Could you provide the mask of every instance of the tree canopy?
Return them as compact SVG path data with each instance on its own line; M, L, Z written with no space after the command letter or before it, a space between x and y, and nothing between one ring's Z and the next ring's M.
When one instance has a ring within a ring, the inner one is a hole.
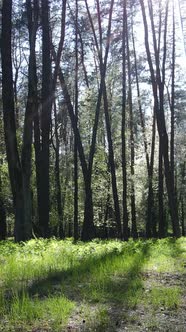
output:
M53 236L63 238L68 236L87 241L96 237L105 238L118 238L126 240L131 236L135 239L139 237L165 237L170 234L176 237L185 236L186 194L186 65L185 57L186 21L183 12L186 2L178 0L115 0L73 1L25 0L4 0L1 4L1 53L0 148L0 240L13 235L17 242L24 241L36 236L47 238Z

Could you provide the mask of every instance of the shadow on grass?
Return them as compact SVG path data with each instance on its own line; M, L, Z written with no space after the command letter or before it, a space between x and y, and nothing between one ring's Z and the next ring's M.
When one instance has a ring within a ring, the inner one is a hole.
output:
M134 308L140 300L143 290L143 282L141 272L145 263L148 259L150 250L150 245L148 242L144 242L134 250L132 248L128 251L124 249L121 253L115 252L105 254L100 257L90 257L82 261L76 266L70 268L65 271L51 271L44 279L33 282L33 283L27 290L30 298L45 298L51 296L58 296L62 294L71 301L75 301L80 307L82 303L89 308L94 308L98 305L105 306L106 308L110 308L108 314L108 326L114 331L115 324L119 319L119 317L115 318L114 308L124 306L127 308ZM102 331L102 322L99 318L90 319L90 315L94 315L93 310L86 319L87 330L98 331ZM121 314L121 310L117 310L117 316ZM104 331L109 331L105 324Z
M81 261L76 265L66 270L57 271L52 270L42 279L33 282L29 285L23 286L17 291L17 295L21 300L25 293L32 299L46 299L52 296L57 297L63 295L69 300L77 302L79 307L82 303L87 304L87 306L94 307L97 305L105 305L109 310L108 320L110 327L112 324L112 331L114 331L114 322L112 322L114 315L113 309L117 306L119 307L124 306L127 308L134 308L137 304L142 294L143 290L142 270L144 265L149 258L151 243L139 241L136 246L130 245L121 252L114 251L98 257L89 257ZM101 331L101 322L95 318L94 322L90 320L88 328L91 330ZM8 299L10 308L14 297ZM105 332L110 330L105 327Z
M136 250L127 252L125 253L125 249L121 252L112 251L114 252L104 254L98 257L89 257L81 261L76 265L66 270L49 272L45 278L33 282L30 287L28 287L29 296L35 296L36 294L40 297L51 294L51 290L57 293L58 286L61 286L64 293L75 291L73 299L78 299L78 293L84 295L86 294L88 288L95 286L101 290L106 288L108 292L112 292L110 286L114 283L123 276L123 277L129 288L135 278L139 278L143 266L146 260L149 256L149 251L150 247L149 243L144 243L141 247ZM119 270L118 275L116 270L113 269L115 268ZM65 286L67 286L66 292L65 290ZM78 288L81 290L78 292Z

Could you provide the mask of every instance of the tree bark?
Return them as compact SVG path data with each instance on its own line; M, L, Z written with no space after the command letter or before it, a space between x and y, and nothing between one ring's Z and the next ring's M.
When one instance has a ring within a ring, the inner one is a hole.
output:
M25 220L25 232L28 239L32 237L32 206L31 183L30 185L32 163L31 156L32 156L33 122L35 112L37 112L38 103L37 100L37 84L36 61L35 47L36 43L36 36L38 25L38 4L37 0L34 1L33 8L31 2L27 0L26 4L28 24L30 53L29 57L28 80L28 93L24 124L23 137L23 142L21 158L22 167L23 185L24 198Z
M172 22L173 26L172 37L173 39L172 44L173 42L172 49L172 71L171 75L172 77L171 96L171 108L171 129L170 148L170 163L171 171L173 179L173 185L175 189L175 170L174 172L175 166L175 162L174 158L175 150L174 152L175 138L175 128L174 130L175 124L175 20L174 5L174 1L173 3L173 15Z
M77 140L75 135L74 140L74 240L77 241L79 237L78 217L78 157ZM75 64L75 114L77 121L78 119L78 64L78 15L78 0L76 0L76 5L75 24L75 59L76 57Z
M5 240L7 235L7 231L6 218L6 212L4 204L4 202L2 194L2 188L1 173L0 175L0 240Z
M42 98L41 121L41 135L42 139L41 146L42 146L41 153L41 181L40 179L41 189L40 213L41 219L39 224L41 236L45 238L49 236L49 219L50 201L49 178L49 147L50 143L49 140L51 120L52 98L52 83L51 66L50 43L49 18L49 0L42 0L41 3L42 32Z
M101 100L103 91L103 85L104 81L103 79L106 73L106 67L109 49L110 41L111 20L112 14L112 9L110 13L107 34L107 42L104 59L104 69L102 73L101 81L99 90L98 97L95 114L95 118L92 137L91 145L89 154L88 165L87 164L85 157L81 139L77 124L77 118L74 113L73 108L68 90L63 73L59 67L59 77L63 92L66 103L71 121L72 126L77 142L77 147L83 173L85 188L85 203L84 220L81 239L85 241L95 237L96 233L94 224L93 219L93 206L91 184L92 170L93 160L95 152L96 141L97 131L99 119L99 113L101 104ZM87 11L92 28L94 35L97 50L99 50L97 39L95 33L93 22L91 18L87 1L86 2ZM53 47L53 54L55 59L55 52ZM113 6L113 0L112 3Z
M24 204L22 176L22 170L18 152L17 143L16 133L15 114L14 102L13 81L12 67L11 46L11 33L12 25L11 21L12 15L12 0L3 1L2 12L2 41L3 47L1 48L2 66L2 90L3 110L4 128L6 149L9 172L11 188L12 190L14 207L15 215L15 241L20 242L26 239L25 235L24 222Z
M131 205L131 211L132 231L132 236L135 240L138 237L136 221L136 211L135 194L134 177L135 171L134 167L135 159L134 136L134 132L133 113L132 97L131 76L131 70L130 53L129 44L128 27L128 23L125 24L127 24L126 29L126 40L127 52L128 82L128 95L129 113L129 117L130 137L130 161L131 189L130 195ZM126 21L127 19L127 14L126 16Z
M159 238L164 238L166 234L165 233L165 225L164 210L164 206L163 197L164 191L163 178L164 180L163 171L163 160L161 144L159 144L159 170L158 189L158 203L159 215L158 213L159 219ZM153 233L154 237L156 236L156 228Z
M126 29L127 19L126 4L126 0L123 3L123 20L122 41L122 124L121 129L122 151L122 169L123 191L123 237L126 242L128 239L128 219L127 198L127 169L126 162L127 164L126 157Z
M62 198L61 190L60 171L60 160L59 155L60 143L59 139L58 130L57 125L58 127L57 119L56 104L54 101L54 110L55 132L55 141L56 143L55 147L53 143L53 145L55 153L55 176L56 196L57 205L58 219L58 223L59 227L58 232L59 238L62 239L64 238L63 219L63 215Z
M122 237L121 220L120 215L120 211L118 195L116 177L114 155L112 137L110 119L109 114L109 110L107 94L105 79L106 69L106 62L108 55L108 50L109 42L107 42L107 49L106 47L104 62L103 61L102 46L103 42L102 37L102 31L101 20L100 11L99 0L97 0L97 13L99 30L100 44L98 48L97 46L98 51L98 55L100 64L100 73L103 97L104 105L105 120L106 126L108 143L109 155L109 163L111 172L112 188L114 204L115 212L115 216L116 220L118 237ZM114 1L111 1L109 20L107 36L107 38L110 36L111 22Z
M149 45L148 36L148 28L145 10L144 4L143 0L140 0L143 18L145 33L145 43L148 62L150 70L154 98L158 131L161 145L164 163L165 175L166 184L168 196L168 200L173 230L173 235L176 237L180 237L180 230L179 226L178 213L176 204L174 192L173 179L170 167L169 157L168 142L168 137L165 123L164 104L164 76L161 81L160 68L156 39L155 31L154 26L152 8L152 4L150 0L150 5L149 9L153 36L153 40L155 56L156 64L156 76L155 76L153 67ZM166 30L164 36L164 44L163 67L164 67L166 55L166 47L165 43L166 35ZM158 91L159 93L159 101L158 98ZM163 76L165 73L163 70Z

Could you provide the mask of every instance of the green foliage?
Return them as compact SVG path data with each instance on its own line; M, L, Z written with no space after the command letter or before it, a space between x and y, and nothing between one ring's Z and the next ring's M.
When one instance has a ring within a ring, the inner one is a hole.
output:
M181 295L181 291L180 287L175 287L170 287L169 288L165 287L153 287L148 297L148 299L155 309L163 307L167 309L173 309L178 308L179 304L180 306Z
M184 237L177 240L173 238L167 238L167 239L152 241L151 253L151 257L147 264L147 269L156 271L157 272L163 272L165 271L170 272L177 271L183 272L184 270L184 262L186 259L186 245Z
M144 292L144 283L143 274L156 272L157 268L163 272L171 271L165 262L170 260L173 265L172 271L177 271L180 264L179 272L183 272L186 259L186 242L184 237L178 240L173 239L123 242L119 241L101 241L95 240L89 243L73 243L72 239L61 241L54 239L47 240L39 239L30 241L26 243L16 244L11 241L0 242L0 315L0 331L6 320L7 331L14 331L13 327L19 326L21 331L28 331L42 328L47 330L60 331L68 325L69 316L78 311L78 316L84 326L85 330L107 331L108 326L112 327L114 323L109 314L110 306L116 306L123 307L127 310L132 310L141 305L146 305L154 311L161 307L173 310L179 306L182 293L179 286L166 287L154 284L148 292Z

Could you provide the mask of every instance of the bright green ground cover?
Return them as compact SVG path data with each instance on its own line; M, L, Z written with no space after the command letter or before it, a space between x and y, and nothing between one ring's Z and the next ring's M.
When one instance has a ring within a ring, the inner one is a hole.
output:
M146 307L150 310L157 310L160 306L168 310L178 310L182 300L183 290L180 285L160 285L153 281L150 286L150 290L144 291L144 281L145 275L156 273L184 274L186 266L186 238L175 240L170 238L165 240L131 241L127 242L113 241L93 241L89 243L81 243L73 244L72 240L59 241L54 239L50 240L33 240L19 245L12 242L0 242L0 331L62 331L73 330L73 325L84 324L84 331L108 331L113 323L112 311L116 310L114 315L122 318L118 308L134 310L140 306Z

